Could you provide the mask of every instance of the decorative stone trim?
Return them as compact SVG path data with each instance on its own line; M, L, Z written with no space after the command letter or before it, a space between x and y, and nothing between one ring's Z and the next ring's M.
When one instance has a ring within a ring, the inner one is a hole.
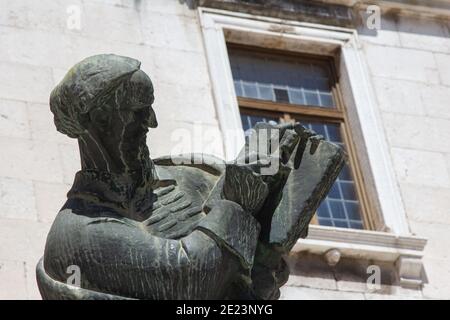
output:
M340 258L344 257L356 259L390 262L396 265L399 281L402 287L418 289L423 285L423 264L422 259L424 250L427 240L423 238L412 236L399 236L389 233L372 231L336 228L311 225L309 231L308 238L299 240L292 250L295 253L306 252L319 255L323 255L327 259L331 252L338 251L340 255Z
M348 27L352 25L354 20L353 12L353 8L343 5L337 5L330 3L322 3L319 1L313 1L309 0L303 1L297 1L269 0L263 1L229 0L197 0L197 5L204 7L258 15L262 15L291 20L301 20L301 21Z
M420 288L423 284L423 265L421 260L417 258L413 257L404 256L400 256L396 262L400 283L401 286L416 289Z

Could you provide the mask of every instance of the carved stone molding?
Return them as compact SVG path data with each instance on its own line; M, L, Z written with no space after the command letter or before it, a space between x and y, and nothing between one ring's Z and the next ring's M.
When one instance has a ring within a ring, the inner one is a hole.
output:
M294 247L292 251L298 253L303 252L307 252L318 255L323 255L326 259L332 253L339 252L339 258L350 258L360 260L369 260L393 263L396 267L400 286L413 289L420 289L424 282L423 267L423 262L422 258L427 240L423 238L412 236L397 236L389 233L361 230L357 230L326 227L311 225L309 232L309 236L305 239L300 240Z
M272 0L256 0L251 1L247 0L197 0L199 6L250 14L261 15L277 18L294 20L315 23L320 23L348 27L353 25L354 18L353 9L346 6L326 3L327 4L312 1Z
M422 286L424 281L423 278L423 265L422 260L417 257L405 256L400 256L397 260L396 265L397 267L400 284L403 287L418 289Z

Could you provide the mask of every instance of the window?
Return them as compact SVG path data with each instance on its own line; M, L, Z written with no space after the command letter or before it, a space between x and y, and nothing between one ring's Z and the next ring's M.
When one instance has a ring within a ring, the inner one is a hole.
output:
M345 228L364 229L372 229L369 210L358 164L352 145L351 136L346 125L346 117L345 110L339 90L333 59L313 56L307 56L291 53L264 50L251 47L228 45L228 50L234 84L240 110L242 125L245 132L259 122L286 122L297 121L321 135L326 139L343 147L349 155L349 160L331 189L328 195L319 208L313 222L321 225Z

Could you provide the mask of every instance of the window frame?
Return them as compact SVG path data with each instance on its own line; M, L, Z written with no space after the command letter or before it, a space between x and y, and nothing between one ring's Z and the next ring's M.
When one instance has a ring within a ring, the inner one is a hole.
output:
M200 6L198 12L204 43L205 52L211 80L211 86L219 124L222 135L225 159L233 160L239 152L244 142L243 130L226 46L227 41L316 54L336 55L342 93L350 115L348 124L356 134L355 141L365 180L370 187L370 193L377 198L377 210L379 221L377 231L349 229L311 225L307 239L300 239L291 252L306 252L310 254L325 255L332 249L338 250L342 256L363 261L371 260L395 263L401 285L419 287L423 283L422 270L422 259L427 240L410 234L407 220L389 151L389 146L384 132L370 79L367 63L362 53L356 30L352 29L260 16L224 10L213 9Z
M233 81L226 43L231 42L304 53L335 56L342 90L348 110L349 120L348 124L355 136L357 153L363 170L365 184L376 209L376 230L378 231L410 236L409 228L389 150L372 86L366 61L361 48L356 30L345 28L267 17L209 8L199 7L198 11L214 100L223 141L224 155L227 160L234 160L244 143L243 129ZM333 228L329 227L331 233Z
M334 107L320 107L308 105L292 104L252 98L241 97L237 96L239 110L249 114L265 115L269 117L278 117L287 121L291 119L291 115L298 116L308 121L313 121L335 123L339 124L343 144L346 146L349 164L350 169L354 180L357 196L361 210L360 211L364 230L375 230L376 226L374 217L375 212L365 187L360 164L348 122L347 110L342 95L336 65L335 57L331 56L321 56L281 50L263 48L254 46L231 43L227 43L227 50L236 50L248 52L258 55L268 54L308 63L314 62L326 67L331 81L331 90L335 105ZM312 224L319 224L315 215Z

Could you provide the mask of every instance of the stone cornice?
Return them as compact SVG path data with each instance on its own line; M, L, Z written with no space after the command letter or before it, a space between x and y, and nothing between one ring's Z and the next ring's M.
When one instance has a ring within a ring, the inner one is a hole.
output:
M408 15L442 19L450 17L450 0L307 0L239 0L196 0L196 4L200 6L232 11L256 15L268 16L277 18L345 27L353 27L359 24L359 12L370 5L375 5L379 6L384 14L395 15Z
M379 5L383 12L394 14L402 14L424 16L442 18L450 16L450 0L312 0L312 2L333 5L338 5L362 9L370 5Z
M388 262L393 263L396 267L400 284L403 287L418 289L423 285L424 280L422 275L424 250L427 240L416 236L407 236L397 235L390 233L364 230L344 229L311 225L309 229L309 234L307 238L299 240L292 250L292 252L306 252L318 255L322 255L327 259L331 251L338 259L334 262L336 265L341 257L356 259Z
M295 0L197 0L197 4L202 7L218 9L254 15L266 16L281 19L292 20L312 23L316 23L346 27L351 27L354 23L353 9L343 5L328 3L322 3L313 1Z

